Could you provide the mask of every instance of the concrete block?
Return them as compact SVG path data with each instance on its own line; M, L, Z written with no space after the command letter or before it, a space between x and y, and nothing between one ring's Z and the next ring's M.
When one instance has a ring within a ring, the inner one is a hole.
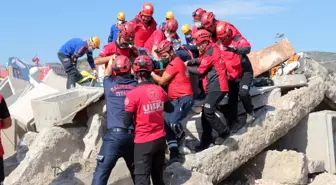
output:
M324 173L319 175L313 180L313 182L309 185L335 185L336 183L336 175L328 174L329 173Z
M295 74L293 75L277 76L273 77L274 85L280 88L290 88L301 87L307 85L307 81L306 77L302 74Z
M60 91L66 90L66 86L67 78L63 76L58 75L53 69L50 69L49 71L43 79L42 82L51 87ZM82 85L76 84L76 87L80 87Z
M72 123L73 118L75 117L78 112L85 108L92 103L99 100L99 98L104 95L103 88L89 87L79 87L72 89L68 90L57 93L51 94L37 98L31 101L37 131L40 131L44 128L48 128L65 124Z
M24 89L29 85L31 84L28 81L20 79L10 76L8 76L8 81L13 93L14 94L15 94Z
M5 99L13 95L14 94L10 86L8 77L5 78L5 79L0 82L0 91L2 95Z
M19 120L17 121L23 124L22 127L24 127L28 128L33 123L33 119L34 117L31 105L31 100L45 95L57 92L58 90L52 88L43 83L40 83L39 86L35 87L24 95L9 107L9 110L11 114L12 118Z
M324 165L325 167L324 161L310 160L308 160L308 173L311 174L325 172L325 168Z
M325 166L325 170L329 172L334 174L336 173L335 156L336 120L336 111L322 111L318 112L311 113L302 119L298 125L294 128L285 136L280 140L279 145L280 149L285 149L294 150L306 154L307 158L312 161L324 161Z
M213 183L217 184L230 175L233 171L282 137L291 129L297 125L301 119L322 102L326 88L323 80L319 77L308 82L308 87L304 87L291 91L266 107L256 112L257 119L243 132L237 133L226 140L223 145L211 147L199 153L186 155L183 167L209 176ZM171 178L179 178L178 173L176 176L172 176Z
M44 130L38 134L35 140L31 145L29 150L26 155L24 159L20 164L5 180L4 184L9 185L42 185L49 184L54 177L54 170L51 168L54 166L59 166L63 163L68 161L71 155L79 150L83 150L84 147L83 142L81 139L85 132L86 128L70 128L66 129L58 127L52 127L54 128Z

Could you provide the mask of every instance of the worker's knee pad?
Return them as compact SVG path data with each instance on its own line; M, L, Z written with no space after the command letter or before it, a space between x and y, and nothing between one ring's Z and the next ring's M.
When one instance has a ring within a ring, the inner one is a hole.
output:
M246 97L250 95L249 92L248 87L247 89L243 88L244 86L241 88L240 88L239 92L239 96L242 97Z

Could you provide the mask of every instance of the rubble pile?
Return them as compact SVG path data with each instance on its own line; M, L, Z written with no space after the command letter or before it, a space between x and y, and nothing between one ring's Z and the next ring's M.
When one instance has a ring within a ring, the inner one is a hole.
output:
M202 133L201 118L201 113L191 112L182 122L187 135L184 145L179 149L184 155L185 160L183 164L174 163L167 167L164 174L165 183L173 185L209 185L213 184L228 185L287 185L299 185L303 184L320 185L336 184L335 138L336 120L336 73L331 73L317 62L304 53L295 53L287 38L271 47L249 55L255 68L259 66L253 88L250 91L257 118L252 124L244 126L226 140L223 145L211 147L201 152L195 153L195 147L199 142ZM106 130L106 109L103 88L80 86L74 89L66 90L64 77L59 76L51 70L43 81L33 85L28 82L12 77L8 77L0 83L0 91L6 99L13 121L13 125L10 129L2 130L2 140L5 150L5 164L6 174L5 185L87 185L91 184L96 163L96 158L102 143L102 138ZM112 172L108 184L121 185L132 184L129 173L124 161L120 158ZM240 102L238 111L241 115L245 111ZM222 114L218 112L218 116L225 122ZM270 71L274 73L259 78ZM227 104L227 97L220 103Z

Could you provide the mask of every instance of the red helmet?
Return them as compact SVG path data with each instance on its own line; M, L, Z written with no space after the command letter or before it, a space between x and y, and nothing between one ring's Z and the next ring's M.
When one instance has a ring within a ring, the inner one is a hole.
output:
M194 43L197 45L203 42L204 41L211 41L211 33L204 29L201 29L199 30L192 35L193 39L194 39Z
M176 19L169 19L166 23L164 29L164 30L169 31L175 33L177 31L178 27L178 23Z
M118 55L118 57L117 55L113 64L112 69L117 72L124 73L129 72L131 69L131 63L128 57L127 57L123 55Z
M215 16L212 12L207 12L203 14L201 20L202 26L206 29L207 29L213 25L214 24Z
M167 52L171 50L172 50L173 46L171 42L167 40L162 40L158 45L156 50L155 51L158 55L160 58L160 54Z
M193 19L194 21L197 20L201 20L202 15L207 12L203 9L201 8L199 8L195 10L192 14Z
M151 72L153 69L153 65L152 60L149 56L143 55L139 56L135 59L133 66L133 71L135 72L146 71Z
M223 21L219 21L216 26L216 32L217 38L221 38L226 37L229 33L229 27L228 23Z
M154 12L154 8L152 4L150 3L145 3L142 7L141 14L143 15L152 17Z
M119 30L119 37L120 37L126 40L126 41L131 40L135 39L134 38L135 31L133 27L130 23L125 23L123 24L122 24Z

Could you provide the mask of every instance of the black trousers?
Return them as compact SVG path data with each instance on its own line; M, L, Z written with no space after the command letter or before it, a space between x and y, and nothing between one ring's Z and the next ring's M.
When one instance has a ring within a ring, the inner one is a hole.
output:
M82 76L76 67L76 64L72 61L71 57L67 56L62 53L59 52L58 55L58 57L64 67L65 71L67 74L68 75L67 80L66 88L69 89L72 87L75 87L77 81L81 80L83 78Z
M0 183L4 183L3 182L5 178L4 168L4 164L3 157L0 157Z
M138 144L140 143L135 143L134 150L134 163L135 171L134 169L135 181L135 185L150 185L150 175L152 179L153 185L164 185L163 178L163 173L165 161L166 140L165 136L158 139L150 142L144 143Z
M222 92L210 92L206 95L201 118L203 131L201 139L201 142L205 144L210 144L212 141L212 129L216 130L220 136L225 134L229 132L229 130L228 126L221 121L217 116L215 113L217 109L218 105L224 97L226 93Z
M237 80L231 81L229 81L229 89L230 89L228 94L229 100L228 105L227 105L220 107L220 110L228 121L228 125L232 125L237 121L246 121L246 113L237 120L238 110L238 96L241 101L246 112L247 113L252 113L254 108L253 107L251 97L249 91L253 78L253 73L249 72L245 72L241 78Z

